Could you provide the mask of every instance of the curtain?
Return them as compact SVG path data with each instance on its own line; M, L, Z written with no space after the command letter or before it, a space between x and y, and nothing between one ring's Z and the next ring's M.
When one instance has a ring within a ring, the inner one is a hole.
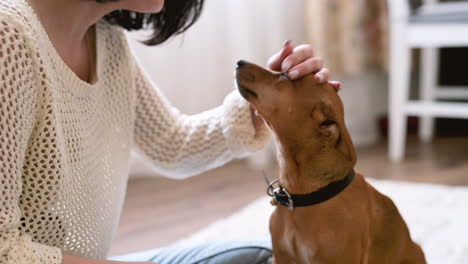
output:
M328 66L335 73L345 75L359 74L371 68L378 69L386 69L388 54L387 13L386 4L386 0L308 0L306 3L306 30L307 40L313 44L318 54L323 56Z
M305 5L306 39L314 46L316 53L324 57L326 67L330 68L334 79L340 80L344 86L340 94L345 107L345 118L348 130L356 146L369 145L376 143L379 139L377 121L387 110L387 83L386 72L388 56L388 48L387 1L393 0L308 0Z

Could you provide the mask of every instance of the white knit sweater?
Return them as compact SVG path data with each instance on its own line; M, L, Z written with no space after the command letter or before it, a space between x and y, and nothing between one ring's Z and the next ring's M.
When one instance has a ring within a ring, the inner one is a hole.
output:
M183 178L211 169L262 147L268 141L269 133L265 127L255 135L247 103L235 91L226 97L223 105L210 111L191 116L183 115L171 106L142 70L129 49L126 37L121 29L102 21L97 24L97 82L91 85L79 79L61 59L51 43L33 10L25 0L0 0L0 263L31 264L36 263L61 264L62 254L96 258L105 258L117 226L124 198L128 178L130 150L134 147L147 157L162 174L172 177Z

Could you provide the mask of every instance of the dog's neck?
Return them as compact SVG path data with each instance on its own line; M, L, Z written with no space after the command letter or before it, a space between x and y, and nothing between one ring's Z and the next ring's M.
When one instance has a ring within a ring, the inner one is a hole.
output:
M319 164L312 164L308 162L302 162L297 159L297 157L285 151L279 151L277 157L279 165L279 184L291 194L305 194L317 191L333 182L338 181L345 178L348 172L336 173L337 172L323 173L316 169L321 165Z

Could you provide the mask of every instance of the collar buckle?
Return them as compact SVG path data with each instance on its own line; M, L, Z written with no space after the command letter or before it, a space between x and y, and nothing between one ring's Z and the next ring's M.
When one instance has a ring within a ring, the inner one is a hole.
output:
M287 202L283 201L282 203L286 206L287 206L289 211L293 211L294 209L294 202L292 198L292 197L287 190L281 187L280 187L276 189L275 190L275 194L274 198L277 203L278 203L277 198L279 196L285 196L281 194L283 193L286 194L287 198Z
M288 210L293 211L294 209L294 203L293 198L289 193L287 190L280 186L279 185L279 179L277 179L272 182L269 181L264 171L263 173L262 171L263 177L268 186L267 190L267 194L271 197L272 197L271 204L274 206L280 204L288 207ZM273 187L278 183L278 187ZM283 198L287 198L287 201Z

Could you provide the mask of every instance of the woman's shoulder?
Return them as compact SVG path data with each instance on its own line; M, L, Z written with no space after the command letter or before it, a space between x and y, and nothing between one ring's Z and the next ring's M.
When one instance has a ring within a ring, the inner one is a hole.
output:
M113 52L115 56L122 56L123 59L131 59L127 56L133 56L131 51L127 33L125 29L117 25L113 25L104 19L101 19L97 24L99 34L101 34L100 38L101 38L104 45L101 46L101 48L105 48L107 53L111 54L111 56Z
M96 25L99 29L100 34L103 34L103 37L108 41L114 44L121 43L122 41L126 42L126 35L125 30L121 27L120 26L109 23L105 18L101 18Z
M24 24L28 23L28 22L31 17L31 8L26 0L0 0L0 18L9 20L8 22Z
M35 14L32 11L26 0L0 0L0 31L2 29L8 33L26 34L32 32L31 28L33 25L33 18Z
M22 0L0 0L0 65L3 65L0 68L0 82L5 81L8 76L13 77L10 83L23 78L29 74L37 71L34 62L36 53L32 51L40 44L36 44L37 40L32 32L31 27L28 23L28 17L32 11L28 10L28 5ZM22 84L18 84L13 87L4 86L7 88L17 89ZM19 70L22 72L20 75Z

